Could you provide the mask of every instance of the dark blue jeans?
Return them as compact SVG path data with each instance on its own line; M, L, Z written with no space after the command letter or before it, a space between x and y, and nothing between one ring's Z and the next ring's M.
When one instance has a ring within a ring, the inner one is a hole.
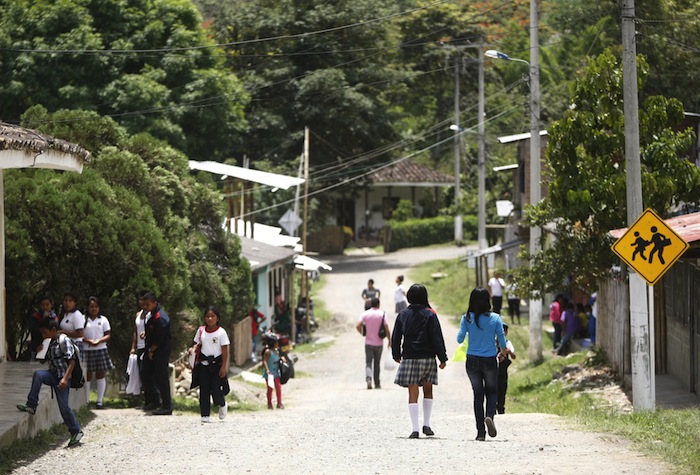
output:
M27 407L37 408L39 401L39 393L43 384L52 387L63 419L71 435L78 433L81 429L69 404L69 398L70 386L63 389L58 388L59 381L51 371L47 370L36 370L33 375L32 384L27 400Z
M477 435L482 436L486 435L485 421L485 417L495 418L498 393L498 367L496 356L490 357L483 357L467 355L466 366L466 370L472 386L474 395L474 412L476 421ZM484 409L484 399L486 399L486 406Z

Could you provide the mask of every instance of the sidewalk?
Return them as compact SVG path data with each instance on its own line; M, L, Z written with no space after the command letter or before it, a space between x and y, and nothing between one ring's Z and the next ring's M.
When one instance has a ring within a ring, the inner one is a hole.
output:
M35 436L37 433L63 421L56 402L52 397L49 386L44 386L40 393L40 401L35 415L21 412L16 408L16 404L24 404L31 385L33 373L36 369L41 369L47 367L37 362L6 362L0 364L0 448L6 447L16 440ZM78 408L86 402L85 388L70 390L70 404L73 409Z

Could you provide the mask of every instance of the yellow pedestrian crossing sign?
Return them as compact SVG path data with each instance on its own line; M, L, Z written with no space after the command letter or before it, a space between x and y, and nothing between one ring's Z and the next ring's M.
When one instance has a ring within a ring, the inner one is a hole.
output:
M686 250L690 246L651 209L647 208L643 213L612 246L612 250L651 285L654 285Z

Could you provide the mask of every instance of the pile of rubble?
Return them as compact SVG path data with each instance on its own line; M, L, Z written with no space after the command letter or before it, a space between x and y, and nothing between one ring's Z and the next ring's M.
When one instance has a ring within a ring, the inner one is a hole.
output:
M198 401L199 399L199 388L191 389L190 388L192 377L192 372L189 366L186 362L180 362L175 365L175 396L191 399Z
M558 381L575 391L593 395L596 399L605 403L610 408L618 412L628 413L632 411L633 407L629 397L618 383L615 373L609 367L601 365L588 366L584 363L564 366L561 370L553 375L553 381Z

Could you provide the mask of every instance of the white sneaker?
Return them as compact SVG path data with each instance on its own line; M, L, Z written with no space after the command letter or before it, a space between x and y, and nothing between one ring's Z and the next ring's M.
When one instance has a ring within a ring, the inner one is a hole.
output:
M228 407L226 402L223 407L222 405L219 409L218 414L220 420L226 419L225 418L227 414L227 411Z
M201 422L204 423L209 423L210 421L210 417L208 416L202 416L201 418Z

